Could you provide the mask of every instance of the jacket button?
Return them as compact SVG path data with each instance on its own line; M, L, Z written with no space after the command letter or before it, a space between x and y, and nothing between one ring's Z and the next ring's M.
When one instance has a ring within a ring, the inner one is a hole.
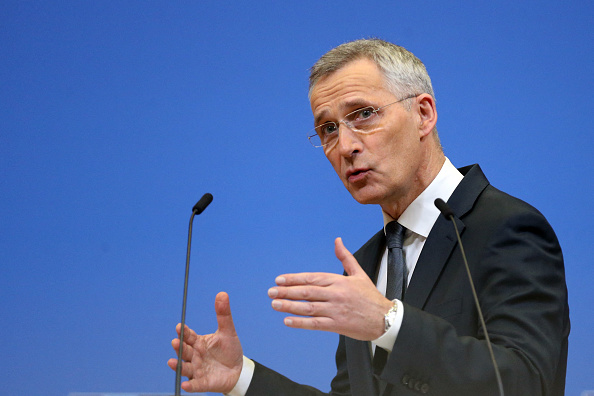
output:
M404 375L402 378L402 383L403 385L407 385L409 383L410 379L411 378L407 375Z
M421 393L425 394L428 393L430 388L428 384L426 383L422 384L422 385L420 389Z

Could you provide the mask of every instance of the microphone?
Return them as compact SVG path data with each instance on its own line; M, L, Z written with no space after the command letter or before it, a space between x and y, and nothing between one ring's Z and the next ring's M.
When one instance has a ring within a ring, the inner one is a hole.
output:
M439 209L442 214L446 219L450 220L450 217L455 217L454 213L447 203L442 200L441 198L437 198L434 202L435 206Z
M503 386L498 366L496 362L492 346L483 315L470 271L460 235L455 220L455 214L448 204L440 198L436 198L434 203L444 217L452 222L458 241L471 289L473 297L478 313L481 325L484 329L485 337L490 356L494 369L496 377L499 393L500 396L504 396Z
M192 214L190 218L189 224L187 248L186 263L184 285L181 322L180 343L178 354L178 359L176 369L175 396L180 396L181 392L181 380L182 360L182 356L184 337L184 333L186 310L187 295L189 271L191 241L193 222L194 216L202 213L208 206L212 202L213 198L212 194L206 192L194 206L192 209Z
M213 199L213 195L209 193L205 193L201 198L194 206L192 210L193 214L195 212L196 215L200 215L212 201Z

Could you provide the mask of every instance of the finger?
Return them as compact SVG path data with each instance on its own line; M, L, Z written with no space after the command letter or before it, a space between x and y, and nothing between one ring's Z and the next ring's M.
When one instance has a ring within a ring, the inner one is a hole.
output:
M279 276L275 279L275 283L280 286L312 285L317 286L327 286L332 284L333 279L337 274L326 273L320 272L315 273L306 273L284 274Z
M192 380L183 382L181 384L181 388L185 391L191 393L204 391L205 389L205 382L201 380L197 380L193 379Z
M322 302L298 302L286 300L274 300L271 305L276 311L288 313L293 315L297 315L311 317L329 317L332 313L330 304Z
M320 318L316 317L288 317L284 319L284 324L289 327L310 330L331 331L336 332L335 325L335 321L329 318L323 317Z
M187 362L182 362L182 367L181 376L189 378L191 378L188 376L193 375L194 370L191 363ZM177 371L177 364L178 360L174 358L172 358L168 360L167 364L172 370Z
M215 310L217 317L218 328L220 332L224 333L228 335L234 335L236 332L233 321L230 306L229 298L228 294L224 292L217 293L215 300Z
M182 352L182 359L185 361L191 361L194 353L194 351L193 347L189 345L184 342L184 344ZM173 339L172 342L172 346L174 349L177 355L179 356L179 350L180 340L178 339Z
M184 391L189 392L194 392L196 391L194 386L193 385L190 381L185 381L181 383L181 387Z
M184 329L184 342L193 345L198 337L197 333L185 324ZM177 323L176 330L179 338L181 335L181 323Z
M168 360L167 364L171 369L175 371L177 367L177 359L172 358Z
M273 287L268 290L268 297L275 299L283 299L301 301L299 300L310 301L328 301L330 297L330 292L326 286L322 287L318 286L288 286L290 287L276 286L278 287Z
M335 253L336 257L340 260L343 265L345 271L349 276L366 275L364 271L359 264L355 258L348 250L344 245L340 237L335 239Z

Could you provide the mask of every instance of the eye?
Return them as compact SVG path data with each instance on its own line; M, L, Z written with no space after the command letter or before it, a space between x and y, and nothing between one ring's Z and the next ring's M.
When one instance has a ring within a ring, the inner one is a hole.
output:
M352 126L357 127L363 127L371 123L375 120L377 115L376 110L372 106L368 106L354 111L345 116L345 120L349 122Z
M333 122L328 122L316 127L317 134L321 137L326 137L331 136L336 133L338 132L338 126Z
M366 120L367 119L374 116L376 114L373 107L368 107L356 111L355 114L354 121Z

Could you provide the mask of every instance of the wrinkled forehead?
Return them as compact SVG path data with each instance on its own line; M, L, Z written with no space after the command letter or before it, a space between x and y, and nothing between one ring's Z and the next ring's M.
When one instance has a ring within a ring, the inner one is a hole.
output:
M364 59L358 61L351 62L335 72L326 75L318 80L311 93L310 98L311 109L314 116L314 122L318 123L330 113L343 113L358 107L377 105L378 101L389 98L393 96L387 88L384 75L374 62Z
M345 59L335 63L331 66L323 67L317 70L317 62L312 69L309 80L308 97L310 100L314 89L319 82L330 77L340 71L354 63L363 62L375 65L378 70L384 75L384 71L382 68L372 57L364 55L360 55L350 59Z

